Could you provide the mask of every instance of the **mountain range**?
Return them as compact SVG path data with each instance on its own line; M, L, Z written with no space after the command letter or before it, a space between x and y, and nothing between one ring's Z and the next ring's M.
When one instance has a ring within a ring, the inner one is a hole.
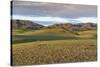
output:
M66 30L70 30L68 29L75 31L88 30L93 30L97 29L97 25L98 24L89 22L85 23L79 23L75 24L69 23L63 23L55 24L47 26L46 26L39 24L36 23L31 21L25 20L12 20L12 28L15 29L29 29L34 30L47 29L60 28Z

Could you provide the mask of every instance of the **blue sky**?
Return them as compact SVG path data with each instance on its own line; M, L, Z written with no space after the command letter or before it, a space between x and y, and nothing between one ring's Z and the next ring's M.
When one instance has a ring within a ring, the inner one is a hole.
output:
M52 3L40 2L36 2L26 1L28 2L24 1L14 1L13 4L13 13L12 18L14 19L29 20L30 20L37 23L45 25L49 25L59 23L77 23L84 22L82 23L91 22L96 23L97 21L97 6L95 5L83 5L67 4L62 4Z

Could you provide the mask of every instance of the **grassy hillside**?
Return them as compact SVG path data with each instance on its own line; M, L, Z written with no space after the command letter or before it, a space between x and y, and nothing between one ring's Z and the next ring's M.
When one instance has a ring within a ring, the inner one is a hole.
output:
M12 49L13 56L12 54L13 60L13 65L22 65L37 64L41 64L54 63L58 63L71 62L75 62L90 61L95 61L96 59L97 54L96 51L96 40L55 40L51 41L42 41L32 42L17 44L13 45L13 51Z
M44 34L64 34L68 35L66 34L70 35L74 35L76 34L72 33L72 31L65 30L61 28L55 28L51 29L47 29L37 30L28 31L24 30L26 31L19 29L13 30L13 32L20 33L21 35L21 31L23 36L23 34L26 35L31 35L42 34L46 35Z
M13 43L20 43L25 42L38 41L43 41L47 40L45 41L50 40L59 40L72 39L78 39L77 35L72 33L73 32L70 32L60 28L57 28L53 29L47 29L32 31L27 31L19 30L21 31L17 30L16 32L16 29L13 33Z
M42 41L57 40L64 40L68 39L66 40L71 39L69 40L74 39L81 39L86 38L87 39L96 38L96 31L94 30L84 31L80 31L76 33L78 34L74 33L72 32L74 31L70 31L59 28L55 28L53 29L49 29L37 30L33 31L35 30L31 30L25 31L27 30L23 31L25 30L18 30L18 29L13 31L13 36L12 34L13 38L13 43L20 43L27 42L38 41Z
M80 31L79 33L79 37L84 38L95 38L96 39L97 38L97 34L96 30L90 30L86 31Z

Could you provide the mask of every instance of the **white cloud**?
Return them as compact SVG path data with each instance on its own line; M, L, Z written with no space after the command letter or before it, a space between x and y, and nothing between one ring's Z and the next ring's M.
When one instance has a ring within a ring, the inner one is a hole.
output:
M64 18L56 17L31 17L25 16L13 15L13 19L18 19L25 20L38 21L50 22L63 23L69 22L70 21Z
M97 18L95 17L82 17L78 18L74 19L74 20L85 23L89 22L96 23L97 23Z

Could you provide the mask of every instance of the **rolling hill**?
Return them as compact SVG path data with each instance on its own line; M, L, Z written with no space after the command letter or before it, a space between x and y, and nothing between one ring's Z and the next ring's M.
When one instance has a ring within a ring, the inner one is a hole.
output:
M23 30L28 29L37 30L42 28L43 27L45 26L38 24L31 21L25 20L12 20L12 28L15 29L25 29Z

